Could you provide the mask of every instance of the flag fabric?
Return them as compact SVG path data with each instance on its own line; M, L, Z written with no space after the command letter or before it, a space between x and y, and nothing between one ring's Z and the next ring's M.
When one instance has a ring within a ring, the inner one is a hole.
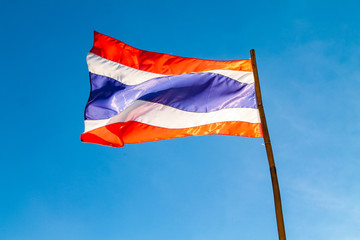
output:
M89 99L85 109L85 130L81 137L82 141L117 147L121 147L129 143L137 143L168 139L188 136L209 135L213 134L243 136L257 138L262 137L262 132L254 85L254 79L250 59L230 61L218 61L181 57L137 49L111 37L95 32L94 37L94 44L87 57L87 61L90 74L91 90Z

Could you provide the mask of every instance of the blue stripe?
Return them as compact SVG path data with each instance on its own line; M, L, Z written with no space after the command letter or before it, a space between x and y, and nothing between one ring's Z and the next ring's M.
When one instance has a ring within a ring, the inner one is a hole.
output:
M209 112L227 108L257 108L255 92L253 84L245 84L219 74L211 73L191 73L179 75L173 75L155 78L137 85L126 85L111 78L90 73L91 87L92 87L88 103L85 112L85 118L91 120L106 119L115 116L131 104L138 99L167 105L181 110L193 112Z

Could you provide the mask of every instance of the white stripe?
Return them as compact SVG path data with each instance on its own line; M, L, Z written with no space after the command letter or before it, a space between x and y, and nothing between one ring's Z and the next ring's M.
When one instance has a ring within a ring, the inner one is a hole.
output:
M240 121L252 123L260 123L260 119L258 109L246 108L238 108L222 109L217 111L206 113L197 113L184 111L157 103L147 102L148 101L137 100L125 110L112 118L100 120L85 120L85 132L114 123L131 121L135 121L154 126L172 129L186 128L219 122L230 121Z
M100 75L112 78L124 84L129 85L136 85L151 79L167 75L158 74L144 71L133 68L127 66L101 57L97 55L90 52L87 56L87 60L89 72ZM228 70L212 70L207 72L214 73L223 75L239 82L248 84L254 82L253 72L238 71Z

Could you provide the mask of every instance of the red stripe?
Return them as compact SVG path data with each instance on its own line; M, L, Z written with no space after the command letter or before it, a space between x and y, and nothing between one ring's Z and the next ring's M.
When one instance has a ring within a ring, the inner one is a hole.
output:
M200 72L214 70L225 70L252 71L251 59L228 61L219 61L199 59L180 57L172 55L153 52L137 49L111 37L95 32L94 33L94 44L91 52L109 60L120 63L127 66L141 70L161 74L173 75L194 72Z
M122 123L117 123L98 128L82 134L81 137L81 141L116 147L121 147L127 144L146 142L176 138L189 136L210 135L216 134L219 135L229 135L249 137L259 138L263 137L260 123L252 123L235 121L214 123L190 128L180 129L170 129L153 126L133 121Z

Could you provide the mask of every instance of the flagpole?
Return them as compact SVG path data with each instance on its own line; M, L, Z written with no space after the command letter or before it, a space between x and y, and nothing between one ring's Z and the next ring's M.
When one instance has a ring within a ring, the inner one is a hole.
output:
M251 49L250 52L253 71L255 83L255 88L257 101L261 122L263 134L264 141L268 159L270 169L272 184L274 199L277 224L279 240L286 240L285 230L281 202L280 191L277 176L274 158L271 143L266 121L261 95L259 79L257 68L255 53L255 49Z

